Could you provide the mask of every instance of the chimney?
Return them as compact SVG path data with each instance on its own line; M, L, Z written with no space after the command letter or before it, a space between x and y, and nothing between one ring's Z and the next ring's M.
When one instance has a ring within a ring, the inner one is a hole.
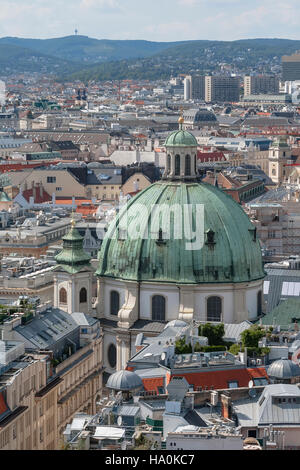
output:
M41 182L40 181L39 187L40 191L40 196L42 200L43 198L43 187Z
M232 408L231 401L231 397L224 394L221 394L220 400L221 398L222 412L222 416L227 419L231 419L232 415Z
M33 186L33 195L34 203L36 200L36 188L37 190L36 186Z

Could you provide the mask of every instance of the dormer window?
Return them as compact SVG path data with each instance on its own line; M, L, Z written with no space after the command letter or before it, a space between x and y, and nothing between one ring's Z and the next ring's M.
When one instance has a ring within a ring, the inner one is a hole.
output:
M165 241L163 237L163 232L161 228L160 227L158 235L158 239L156 241L157 244L164 244L166 243L166 239Z
M252 236L253 241L256 242L257 240L257 228L255 227L250 229L249 230L249 231Z
M209 245L214 245L215 243L215 232L211 229L210 229L206 231L206 244Z

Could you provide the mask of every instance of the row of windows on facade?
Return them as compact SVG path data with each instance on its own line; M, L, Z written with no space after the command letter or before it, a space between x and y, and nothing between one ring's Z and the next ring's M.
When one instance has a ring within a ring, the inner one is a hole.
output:
M191 156L186 154L185 159L185 170L184 174L187 176L191 176ZM181 156L177 154L175 157L175 176L180 176L181 164ZM171 155L168 155L167 160L167 171L168 173L171 169ZM195 157L194 163L195 167L194 170L197 174L196 156Z
M217 296L212 296L207 299L207 321L218 322L222 320L222 298ZM158 295L154 295L152 298L152 320L164 322L166 319L166 300L164 296ZM118 313L120 308L120 294L116 291L111 291L110 296L110 314L115 316L119 314ZM259 291L257 295L257 314L259 317L262 313L262 291Z
M212 296L207 299L207 321L221 321L222 317L222 298L217 296ZM166 317L166 298L160 295L154 295L152 298L152 320L157 321L165 321ZM111 291L110 296L110 315L117 316L120 309L120 294L116 291ZM261 315L262 311L262 292L259 290L257 297L257 316ZM67 304L67 292L65 288L61 288L59 294L59 300L61 304ZM81 288L79 295L79 303L87 303L87 289Z

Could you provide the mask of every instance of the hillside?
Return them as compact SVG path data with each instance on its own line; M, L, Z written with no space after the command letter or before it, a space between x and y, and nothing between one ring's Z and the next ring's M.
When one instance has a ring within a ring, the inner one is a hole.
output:
M146 41L133 41L101 40L90 38L86 36L68 36L63 38L45 39L27 39L8 37L0 38L0 57L1 75L12 74L16 72L33 72L54 73L59 79L77 79L85 81L94 80L137 79L163 79L179 73L191 73L196 72L207 73L221 70L222 65L230 65L234 73L249 73L254 70L263 73L280 72L281 55L290 54L300 49L300 41L281 39L253 39L234 41L210 41L204 40L167 43Z
M27 48L37 52L53 56L58 58L75 62L84 62L91 64L107 61L151 56L179 43L170 43L154 42L138 40L109 40L103 39L101 40L90 38L86 36L74 36L60 38L48 39L43 40L39 39L26 39L10 37L0 38L0 44L12 44L16 46Z

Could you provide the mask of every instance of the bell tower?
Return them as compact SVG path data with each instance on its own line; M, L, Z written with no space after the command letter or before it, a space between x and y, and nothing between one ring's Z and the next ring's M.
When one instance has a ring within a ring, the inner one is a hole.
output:
M59 308L70 314L74 312L81 312L88 314L92 314L92 286L93 270L90 264L90 257L83 249L83 238L75 227L75 221L72 219L70 232L63 238L63 249L55 258L58 264L54 271L54 307Z

